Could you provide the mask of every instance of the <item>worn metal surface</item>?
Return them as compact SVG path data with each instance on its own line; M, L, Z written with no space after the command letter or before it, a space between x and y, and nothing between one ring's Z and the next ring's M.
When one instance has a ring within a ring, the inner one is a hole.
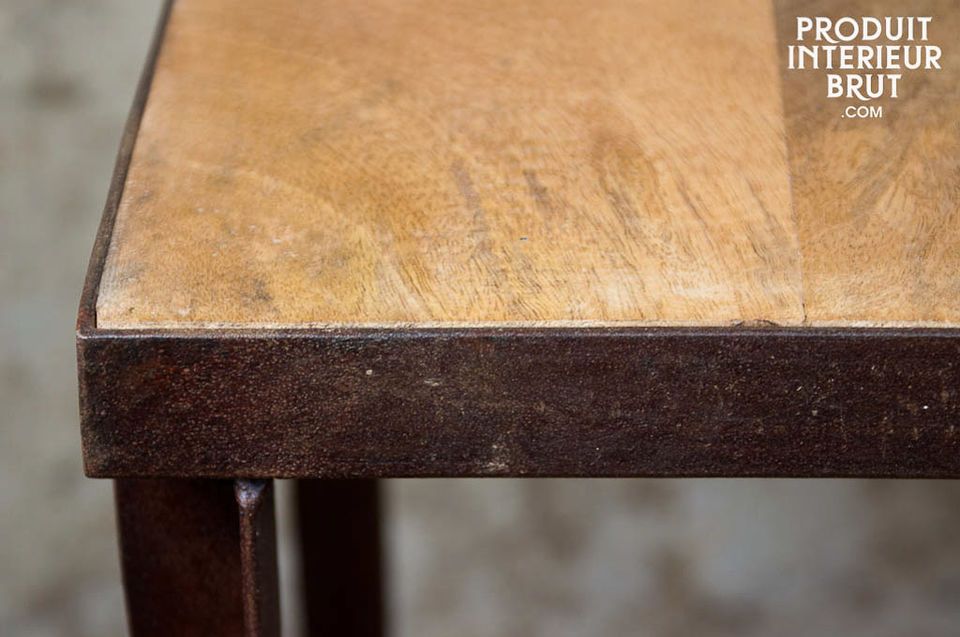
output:
M134 637L208 635L242 635L244 628L239 523L232 481L151 480L117 480L116 491L119 536L130 632Z
M90 476L255 476L259 477L518 476L954 476L960 472L960 445L956 432L960 410L960 343L954 334L923 331L792 331L746 328L725 330L586 330L231 334L111 335L81 339L84 443Z
M356 637L378 637L384 633L384 608L381 507L379 484L374 480L298 480L297 485L297 513L307 634L312 636L349 635Z
M248 483L236 488L231 480L116 480L118 524L130 633L136 637L238 635L269 637L279 635L276 554L271 483Z
M272 481L236 480L235 485L235 495L239 513L241 572L243 597L244 635L248 637L280 637L280 614L276 535L273 488Z

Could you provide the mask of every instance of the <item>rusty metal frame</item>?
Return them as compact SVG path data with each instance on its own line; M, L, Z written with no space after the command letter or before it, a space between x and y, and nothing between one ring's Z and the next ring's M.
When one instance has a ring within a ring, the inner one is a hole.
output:
M168 2L128 120L81 300L77 330L83 444L87 474L94 477L239 477L562 476L789 476L958 477L960 469L960 330L744 327L695 328L463 329L102 330L96 326L96 297L117 210L169 10Z
M115 490L121 563L124 579L130 634L139 637L178 635L243 635L247 637L279 637L280 625L276 537L272 481L128 479L116 481Z

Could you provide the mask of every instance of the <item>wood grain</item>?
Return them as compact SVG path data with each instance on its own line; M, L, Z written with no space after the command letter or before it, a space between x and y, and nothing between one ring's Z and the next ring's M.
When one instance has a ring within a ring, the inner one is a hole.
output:
M799 246L790 200L773 11L767 0L598 1L464 2L370 0L347 3L282 0L269 5L221 0L181 0L174 5L119 209L97 303L97 325L101 328L360 325L600 324L617 323L712 325L761 320L793 325L803 320Z
M903 71L898 98L870 102L886 109L883 119L841 118L841 108L858 100L826 100L823 71L783 71L784 97L794 201L803 256L804 302L809 323L825 325L960 325L960 42L960 4L952 0L924 0L908 3L891 0L781 0L776 4L782 54L795 37L795 16L932 16L930 43L943 47L942 71Z
M960 7L948 0L922 0L905 13L932 16L931 41L943 47L943 71L904 73L899 99L878 101L887 110L882 120L842 119L843 100L826 99L822 71L786 71L786 46L793 42L796 15L904 15L903 3L887 0L554 1L368 0L348 3L278 0L269 6L223 0L180 0L174 5L123 192L97 298L97 327L112 329L225 327L690 325L707 326L770 322L787 326L960 326L960 47L952 46L960 29Z

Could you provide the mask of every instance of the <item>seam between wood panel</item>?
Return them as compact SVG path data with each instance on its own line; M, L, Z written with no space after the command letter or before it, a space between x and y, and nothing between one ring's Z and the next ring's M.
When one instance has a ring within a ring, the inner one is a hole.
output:
M800 226L794 190L793 168L793 160L787 118L786 94L783 67L785 61L782 55L783 48L780 38L779 20L776 4L778 0L769 0L770 19L773 32L774 50L774 58L777 62L777 84L780 101L780 112L789 196L790 217L793 224L797 247L797 259L800 290L799 298L801 307L801 325L808 325L808 315L806 305L806 287L804 261L804 252L800 232Z

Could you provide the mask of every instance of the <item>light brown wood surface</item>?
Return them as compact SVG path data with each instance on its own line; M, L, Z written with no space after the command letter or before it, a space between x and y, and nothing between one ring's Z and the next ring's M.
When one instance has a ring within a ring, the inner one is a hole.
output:
M899 98L874 101L886 109L883 119L841 119L838 101L825 99L823 72L783 71L783 87L794 204L802 255L804 296L807 317L812 323L836 325L960 325L960 37L960 3L955 0L851 0L778 1L778 28L783 46L794 39L796 11L815 16L932 16L929 41L942 47L941 71L888 71L903 74Z
M960 11L949 2L919 2L916 15L936 15L931 37L944 46L944 71L910 75L882 121L840 119L838 101L825 99L821 74L782 70L795 12L889 10L893 2L771 2L767 0L552 0L510 1L422 0L306 1L179 0L174 5L120 204L97 302L97 325L102 328L287 327L354 325L721 325L767 321L783 325L960 324L960 259L958 89Z

